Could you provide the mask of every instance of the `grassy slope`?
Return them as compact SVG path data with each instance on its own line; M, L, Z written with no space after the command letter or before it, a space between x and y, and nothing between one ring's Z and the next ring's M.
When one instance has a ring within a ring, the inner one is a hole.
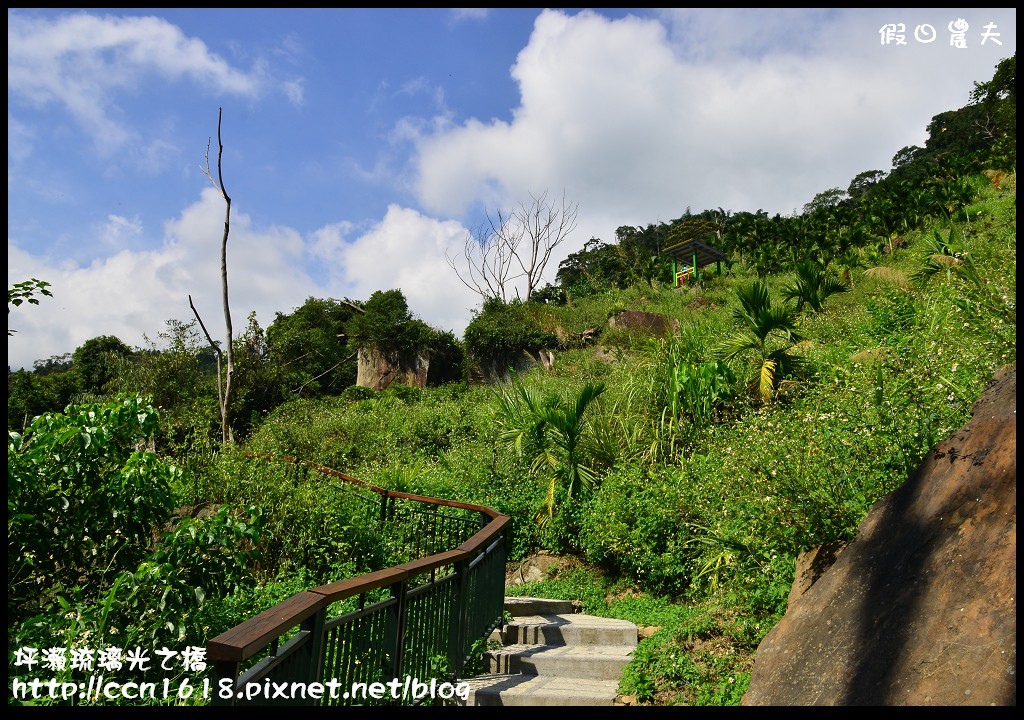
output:
M666 428L659 419L665 347L650 339L605 331L599 341L605 352L588 347L560 352L553 372L531 371L524 380L537 391L567 394L589 381L603 381L609 387L589 416L607 442L603 484L579 503L578 554L547 582L518 588L517 593L582 599L588 612L625 618L658 630L641 644L620 689L654 704L734 704L743 696L755 647L783 612L797 552L827 540L850 538L870 505L903 482L930 446L962 425L996 367L1015 361L1015 183L997 190L985 184L980 199L949 229L948 222L906 235L907 248L868 258L849 292L829 298L822 313L800 317L808 375L789 385L780 402L763 408L741 396L725 407L708 430L679 427L674 446L665 451ZM373 400L306 402L282 408L251 438L251 449L297 454L383 486L486 504L510 514L516 520L517 557L552 541L531 521L543 495L542 482L529 477L528 464L497 441L495 390L483 387L452 386L419 392L383 393ZM730 277L710 277L703 288L636 288L541 311L543 323L577 334L602 324L614 309L629 308L665 313L681 320L681 342L694 359L708 359L716 340L734 331L735 288L752 278L739 266ZM977 282L952 265L919 287L900 282L921 266L925 246L937 231L975 264ZM791 276L768 279L774 302ZM749 368L738 361L733 368L741 375Z

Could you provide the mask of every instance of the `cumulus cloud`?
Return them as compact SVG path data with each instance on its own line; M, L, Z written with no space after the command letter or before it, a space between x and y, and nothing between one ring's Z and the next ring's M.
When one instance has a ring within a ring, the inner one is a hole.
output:
M630 17L614 21L587 10L572 16L550 9L537 16L530 42L519 54L511 71L522 96L511 122L470 120L418 136L416 192L425 209L440 214L463 214L476 204L511 205L540 190L564 191L580 205L580 244L593 235L610 242L616 226L672 220L690 206L695 212L710 208L788 213L808 202L818 190L845 185L862 170L889 169L892 155L904 145L924 143L931 115L963 105L976 71L947 47L914 46L902 54L879 46L878 27L894 20L896 11L787 10L777 11L664 10L661 20ZM936 10L918 17L940 24ZM971 21L981 27L982 10Z
M92 138L98 151L107 156L131 143L138 144L136 133L119 119L115 99L120 91L135 90L149 78L155 76L167 81L188 80L213 92L254 98L266 89L268 79L259 67L250 72L235 69L214 53L200 40L188 37L177 27L158 17L102 17L85 13L69 13L52 20L31 17L8 11L8 95L31 105L61 104ZM293 84L288 89L293 95L301 89Z
M467 230L457 221L442 221L425 216L416 210L390 205L385 216L378 225L350 243L334 243L332 254L338 261L339 276L334 280L351 298L366 299L376 290L401 289L409 305L410 311L438 329L451 331L460 336L468 323L472 308L480 304L480 298L461 283L445 258L446 254L458 258L465 241Z
M38 277L51 283L52 298L43 298L38 305L16 307L9 316L9 326L19 332L8 340L8 363L13 367L31 367L34 361L74 350L87 340L100 335L114 335L133 347L144 345L143 332L153 340L169 319L191 322L190 294L213 337L223 337L220 268L220 252L224 213L223 199L212 187L178 217L166 223L158 249L146 251L122 251L86 265L69 262L50 263L23 250L8 238L8 283ZM234 209L228 245L229 298L235 331L242 332L248 312L255 311L263 328L273 321L276 312L301 305L309 294L318 295L318 289L304 269L305 242L293 229L274 227L254 231L249 215ZM135 235L146 231L122 218L112 218L112 223L97 232L108 233L115 229Z
M594 237L612 243L617 227L672 221L688 208L792 212L829 187L844 187L862 170L888 170L893 154L907 144L923 144L931 116L967 103L969 87L1014 50L1009 45L1015 10L778 9L754 10L663 9L655 17L610 19L591 12L542 11L510 71L520 97L500 120L466 116L434 78L405 85L380 79L380 96L418 109L389 120L388 146L348 173L366 186L408 189L411 200L389 203L382 217L320 218L314 230L254 223L239 196L234 207L228 262L232 309L238 332L252 309L266 328L277 311L289 312L311 296L365 300L376 290L402 289L412 312L437 327L461 334L481 299L460 282L444 257L461 258L468 228L478 225L484 210L507 209L545 192L579 205L578 229L551 259L544 280L551 281L559 262ZM102 211L107 221L67 241L82 247L117 247L121 250L91 263L48 261L32 254L9 227L9 283L37 277L51 281L54 297L11 311L10 325L25 332L9 340L9 363L16 367L75 348L91 337L109 333L137 346L143 330L154 335L167 319L190 320L189 292L210 328L221 327L219 253L224 207L218 193L209 189L161 228L146 227L143 219ZM145 79L185 80L258 101L270 82L264 64L240 71L169 23L153 17L103 17L74 13L46 22L9 11L9 96L12 106L60 104L108 150L136 134L117 108ZM965 56L942 44L882 48L877 30L886 22L924 23L943 29L950 13L966 16L973 29L995 20L1004 30L1005 49L972 47ZM41 144L35 129L9 109L9 167ZM294 78L283 87L295 103L302 102L304 82ZM139 148L132 159L160 161L162 147ZM457 9L452 19L485 19L485 10ZM61 179L47 176L46 193L61 192ZM435 101L428 110L411 102L428 92ZM413 147L412 164L402 166L400 150ZM418 67L409 77L428 77ZM276 177L262 167L259 177Z
M412 313L437 328L461 334L480 298L461 284L444 256L460 254L467 232L458 221L441 221L392 204L381 221L360 235L350 222L324 226L305 238L293 229L277 226L255 229L249 215L234 208L227 250L230 302L235 333L242 332L248 312L255 311L262 327L267 328L278 312L289 313L311 296L366 300L376 290L402 289ZM9 366L30 368L34 361L73 350L92 337L112 334L133 347L144 345L143 331L152 340L170 319L188 322L194 319L188 303L190 295L214 338L223 337L220 270L221 231L224 219L224 202L215 189L207 188L200 199L164 225L159 249L148 251L122 251L84 266L72 262L48 263L8 241L8 283L36 277L50 281L53 298L44 298L39 305L14 308L8 323L20 332L8 340ZM135 222L112 215L108 224L96 231L107 238L118 233L136 236L147 232ZM304 268L309 264L322 269L316 278Z

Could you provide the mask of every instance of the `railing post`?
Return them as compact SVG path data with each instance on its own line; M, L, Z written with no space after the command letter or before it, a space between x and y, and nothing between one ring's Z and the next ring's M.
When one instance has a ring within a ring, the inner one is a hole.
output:
M408 585L407 580L403 580L391 586L391 592L395 602L392 606L385 625L385 635L384 646L392 649L386 656L381 682L387 682L391 679L401 678L404 665L404 654Z
M338 682L384 682L433 669L426 666L436 653L447 653L450 674L462 673L471 645L503 622L504 567L512 530L508 517L479 506L421 497L368 486L379 498L379 507L363 504L359 511L378 515L389 544L403 545L402 553L393 548L396 559L408 554L409 541L420 541L434 557L420 558L383 570L300 593L208 642L213 672L217 684L210 698L210 705L227 706L264 704L266 697L238 698L238 683L322 683L327 675L338 675ZM330 620L326 614L330 603L359 595L359 609ZM368 605L368 592L386 589L391 597ZM408 510L409 502L425 503L429 510ZM308 706L328 703L305 698L293 698ZM409 698L378 698L389 704L400 704ZM459 510L448 514L438 511L443 504ZM429 580L417 585L410 578L420 579L429 572ZM291 459L300 474L306 467ZM449 619L447 627L440 624L441 616ZM402 513L397 510L398 500L403 502ZM253 665L259 652L266 655ZM492 520L500 524L487 531ZM252 666L242 673L242 665Z
M393 501L390 497L386 490L381 496L381 505L379 522L382 527L386 523L388 518L389 502L393 505Z
M210 704L216 706L235 706L237 697L234 687L240 672L241 663L233 661L214 661L214 687L211 692ZM231 683L231 690L230 697L224 698L221 693L221 682L225 679L230 679Z
M308 647L308 665L305 671L303 680L308 684L321 682L324 659L324 626L326 618L326 606L310 617L303 621L301 628L310 633L310 641ZM318 705L318 701L310 699L309 704L313 706Z
M463 560L456 563L454 567L454 604L450 617L450 624L448 630L448 666L454 674L458 671L462 663L463 643L468 616L467 609L467 600L468 588L467 575L468 561Z

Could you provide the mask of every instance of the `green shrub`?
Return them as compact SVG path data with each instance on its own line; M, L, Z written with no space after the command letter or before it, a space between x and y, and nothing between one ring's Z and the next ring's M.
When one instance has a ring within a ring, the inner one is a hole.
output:
M506 304L499 298L490 298L484 302L482 310L477 313L464 331L464 341L470 361L478 366L487 376L500 377L517 366L525 352L535 353L542 349L558 347L558 340L553 333L543 330L530 310L529 303L514 301Z
M629 465L617 469L606 476L582 512L579 542L587 559L609 570L633 579L646 589L678 595L688 587L692 570L691 552L688 548L689 538L686 529L689 513L678 474L661 467L644 469L636 465Z
M8 451L8 559L9 615L48 605L55 593L65 593L77 585L83 588L87 600L104 593L124 567L135 567L147 554L153 541L153 530L169 518L174 505L171 488L180 471L140 448L155 435L160 422L156 411L144 398L124 397L114 402L69 406L64 414L49 413L36 418L24 434L9 433Z
M211 516L197 519L185 518L163 535L151 554L134 570L124 570L104 593L94 599L80 586L54 597L54 602L45 612L16 624L10 632L15 648L45 648L47 653L61 652L69 662L84 649L105 651L112 646L126 653L142 648L152 660L152 648L203 649L210 638L247 618L237 614L227 617L204 608L206 598L214 598L217 607L242 590L254 556L252 548L259 538L260 517L253 515L237 517L227 505ZM158 658L148 667L134 668L133 681L161 684L168 680L175 689L187 680L194 687L209 678L209 670L185 669L180 658L166 670ZM81 705L140 704L139 700L113 699L98 695L88 698L83 691L71 699L43 697L37 704L76 704ZM68 662L65 667L52 670L58 682L84 682L87 672ZM181 704L182 698L171 697L142 698L141 704ZM32 681L31 668L16 667L15 675L28 675L23 680ZM206 704L201 692L185 704ZM120 660L126 664L130 661L123 653Z
M375 291L365 304L364 312L353 315L345 324L345 331L356 345L361 347L374 346L378 348L385 354L404 361L427 347L432 334L431 329L420 320L414 318L409 310L404 294L399 289L385 291Z
M869 331L874 338L880 342L887 344L897 342L912 331L917 325L919 312L917 302L907 293L896 290L892 290L873 298L869 299L866 306L870 317Z

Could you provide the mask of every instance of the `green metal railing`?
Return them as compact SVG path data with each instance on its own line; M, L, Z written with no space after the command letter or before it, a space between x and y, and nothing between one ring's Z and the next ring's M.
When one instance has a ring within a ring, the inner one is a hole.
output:
M414 704L415 698L406 693L408 679L448 681L458 677L478 645L503 621L505 568L511 525L507 516L482 506L385 490L326 467L287 456L258 458L281 460L340 481L377 502L381 532L391 532L407 561L389 568L304 591L208 641L207 657L216 669L212 705L357 705ZM352 692L354 683L396 683L380 698ZM401 697L394 698L395 688L401 688Z

